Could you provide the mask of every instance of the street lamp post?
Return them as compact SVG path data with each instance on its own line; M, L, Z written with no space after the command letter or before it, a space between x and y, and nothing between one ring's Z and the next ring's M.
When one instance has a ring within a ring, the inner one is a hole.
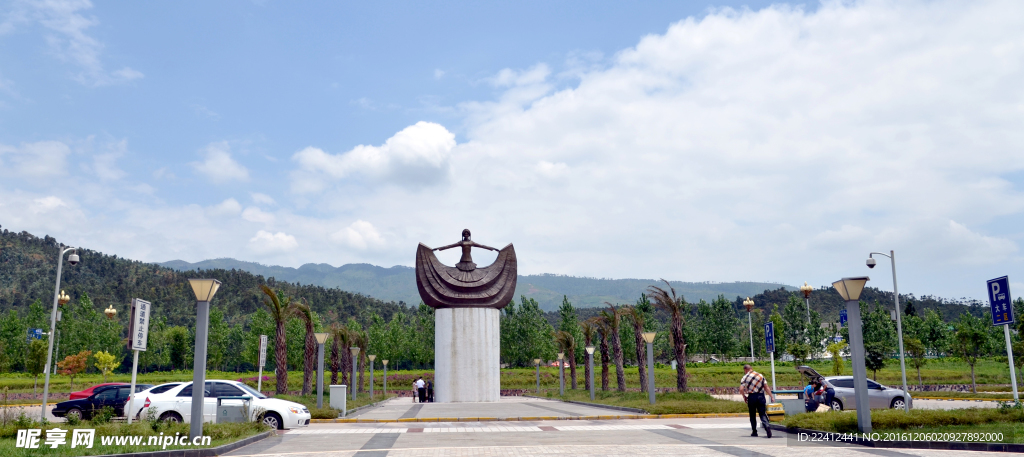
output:
M536 368L536 389L538 394L540 393L540 389L539 370L539 366L541 361L542 360L538 358L534 360Z
M209 309L210 301L222 283L215 279L190 279L189 281L197 300L197 318L196 323L191 411L190 430L189 436L193 440L197 437L202 436L204 406L205 378L209 322Z
M888 255L883 253L873 252L869 254L869 259L865 262L869 268L874 268L876 263L872 256L876 254L890 258L892 270L893 278L895 312L897 327L900 363L901 367L902 385L904 393L909 396L906 374L901 316L902 313L900 309L896 276L896 272L894 251L892 249ZM904 410L909 413L909 402L905 398L904 403Z
M372 402L375 397L374 382L374 361L377 355L368 355L367 357L370 362L370 369L371 373L370 378L370 398Z
M383 394L384 398L386 398L387 392L387 367L389 360L387 359L382 359L383 369L384 369L383 378Z
M327 333L316 333L314 334L318 347L318 357L317 382L317 408L319 409L323 408L323 391L324 369L324 346L329 334Z
M595 400L594 377L593 355L595 350L595 346L586 346L585 349L587 353L588 357L588 365L590 398L591 402Z
M352 384L351 393L353 403L356 399L358 385L356 379L356 367L358 363L358 355L361 348L357 347L349 347L352 361L351 376L351 380L350 384Z
M558 353L557 358L559 367L560 389L560 396L564 396L564 370L563 363L564 353Z
M805 280L804 285L800 287L800 291L804 294L805 302L808 324L808 331L810 331L811 323L810 313L809 306L809 299L810 295L813 290L813 287L809 286Z
M75 248L64 248L59 244L58 249L59 253L54 297L51 315L51 326L48 341L48 346L47 359L45 367L45 373L44 390L42 399L41 418L41 422L45 422L46 418L48 392L51 369L51 365L53 362L53 354L58 308L58 304L61 297L60 284L64 254L70 251L75 251L68 258L68 263L72 266L77 265L79 261L79 257Z
M653 345L656 336L656 332L644 332L642 336L647 346L648 384L649 401L651 405L655 404L655 391L654 368Z
M755 302L748 297L742 302L748 313L748 331L750 338L751 361L753 364L754 358L754 349L752 335L752 327L751 312L754 306Z
M851 359L853 366L853 381L858 429L862 433L870 433L872 429L869 397L866 374L865 356L859 300L862 291L869 277L860 277L844 278L833 283L833 286L844 299L847 313L848 331L850 342Z

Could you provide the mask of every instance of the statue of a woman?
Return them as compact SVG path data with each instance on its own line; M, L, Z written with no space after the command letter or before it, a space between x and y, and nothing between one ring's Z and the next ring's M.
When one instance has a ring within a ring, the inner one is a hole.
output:
M472 271L476 269L476 264L472 261L471 254L471 248L476 247L498 252L498 249L491 247L479 244L471 240L471 234L469 229L462 230L462 240L453 244L432 249L435 251L444 250L456 247L462 247L462 256L460 260L456 265L459 270L466 271Z

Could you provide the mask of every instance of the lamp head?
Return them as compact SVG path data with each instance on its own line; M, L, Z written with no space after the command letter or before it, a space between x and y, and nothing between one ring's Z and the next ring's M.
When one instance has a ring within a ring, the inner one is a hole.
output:
M749 298L751 297L747 297L743 302L743 304L745 307L748 313L752 311L752 309L754 306L755 302Z
M314 334L317 344L324 344L329 336L329 333L314 333Z
M350 351L352 356L354 357L357 356L360 350L360 348L358 347L350 347Z
M806 281L805 281L804 285L800 287L800 291L804 294L805 298L809 298L810 295L813 290L813 287L809 286Z
M389 361L388 359L382 359L382 364L386 367Z
M372 363L375 360L376 356L377 355L367 355L367 357Z
M70 301L70 298L62 289L58 298L58 303L62 306L66 304Z
M844 278L833 283L833 286L845 301L857 301L859 300L864 287L869 278L870 277L865 276L863 277L854 277Z
M541 363L541 359L538 358L534 359L534 361L535 365L539 365Z
M869 259L866 260L866 265L871 269L872 269L876 266L876 262L874 258L869 256Z
M596 348L593 346L586 346L585 349L588 355L593 355L595 351Z
M207 302L211 301L214 295L220 287L221 283L219 280L213 279L188 279L198 302Z
M68 258L68 263L72 266L73 266L77 265L80 261L80 259L75 250Z
M642 332L642 337L646 343L653 343L655 339L656 335L656 332L644 332L643 334Z
M564 353L560 352L558 353L557 354L557 359L560 361L564 359Z
M114 309L112 305L109 305L104 311L104 313L107 317L108 319L113 320L117 313L116 309Z

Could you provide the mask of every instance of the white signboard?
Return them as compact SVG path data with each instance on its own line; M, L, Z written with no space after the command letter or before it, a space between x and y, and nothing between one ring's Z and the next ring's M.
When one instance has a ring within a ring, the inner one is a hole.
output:
M148 336L148 325L150 318L152 304L148 302L140 299L133 299L132 308L132 337L131 350L146 351Z
M267 335L260 335L260 346L259 367L261 368L265 366L266 358L266 354L268 342L268 338Z

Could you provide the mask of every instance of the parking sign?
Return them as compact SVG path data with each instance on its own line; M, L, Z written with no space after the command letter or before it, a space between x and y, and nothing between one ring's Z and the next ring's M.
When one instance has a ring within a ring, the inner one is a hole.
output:
M774 327L772 321L766 322L764 327L765 331L765 337L766 351L771 353L775 351L774 338Z
M987 283L992 316L994 326L1013 324L1015 322L1009 287L1008 276L1002 277L990 280Z

